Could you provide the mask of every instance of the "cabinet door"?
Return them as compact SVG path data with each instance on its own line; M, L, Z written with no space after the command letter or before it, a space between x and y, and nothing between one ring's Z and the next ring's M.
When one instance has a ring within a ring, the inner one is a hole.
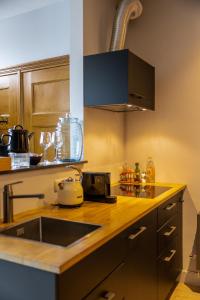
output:
M124 267L124 263L122 263L118 268L109 275L99 286L95 288L93 292L89 294L86 298L82 298L85 300L124 300L123 287L123 275L124 275L123 271Z
M168 298L176 284L176 280L182 269L182 210L183 192L181 192L176 195L170 199L169 199L167 203L163 204L161 208L158 209L158 220L163 218L159 218L160 214L163 214L162 207L167 207L172 208L171 211L173 211L173 217L167 220L167 223L160 228L158 232L158 240L161 241L160 238L163 232L168 232L167 240L161 245L165 247L159 247L158 250L158 300L164 300ZM168 226L169 224L172 229L165 231Z
M168 297L170 293L174 287L176 282L176 279L180 271L179 269L178 248L178 242L177 237L175 237L168 249L165 250L159 258L158 261L158 300L163 300L168 299Z
M129 230L127 238L129 242L129 247L128 254L127 258L125 262L124 273L124 284L125 300L155 300L157 291L156 284L156 218L156 213L155 211L150 214L134 225Z
M12 75L0 76L0 116L6 116L4 118L0 117L0 134L5 133L6 133L7 129L14 126L15 125L20 122L20 101L18 85L18 77L17 73Z
M23 83L24 85L24 124L27 129L35 133L31 145L31 150L38 153L42 151L39 144L40 132L43 131L54 131L59 118L69 112L70 103L69 98L69 66L60 66L41 70L37 70L24 73Z

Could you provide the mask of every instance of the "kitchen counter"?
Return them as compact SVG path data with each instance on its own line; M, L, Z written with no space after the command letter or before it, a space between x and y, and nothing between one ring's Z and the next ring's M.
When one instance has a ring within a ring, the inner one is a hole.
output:
M45 216L102 225L102 227L67 247L54 246L54 245L0 235L0 259L12 262L42 270L58 274L62 273L88 255L135 222L157 207L178 192L185 189L185 184L161 184L157 183L156 186L164 186L172 188L153 199L118 196L118 201L114 204L108 204L93 202L84 202L81 208L71 209L62 209L55 207L48 207L20 214L15 216L15 223L18 223L41 216ZM0 230L9 226L6 224L0 224Z

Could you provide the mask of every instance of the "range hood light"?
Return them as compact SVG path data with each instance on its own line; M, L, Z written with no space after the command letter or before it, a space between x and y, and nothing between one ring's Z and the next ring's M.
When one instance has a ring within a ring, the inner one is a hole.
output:
M142 111L147 111L147 109L143 108L142 107Z
M131 104L127 104L128 109L129 108L133 107L133 105Z

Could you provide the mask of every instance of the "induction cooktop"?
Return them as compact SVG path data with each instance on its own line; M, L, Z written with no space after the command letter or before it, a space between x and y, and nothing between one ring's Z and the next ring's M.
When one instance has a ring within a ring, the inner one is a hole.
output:
M142 198L147 198L152 199L158 196L164 192L170 189L170 187L155 186L149 185L143 185L125 184L121 184L111 187L111 194L113 195L120 196L124 196Z

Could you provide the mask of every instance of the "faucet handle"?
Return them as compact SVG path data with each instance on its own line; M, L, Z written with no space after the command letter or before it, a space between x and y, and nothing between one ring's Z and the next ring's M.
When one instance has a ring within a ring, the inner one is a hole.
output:
M14 185L19 184L24 182L22 181L18 181L16 182L10 183L5 185L4 187L12 187Z

